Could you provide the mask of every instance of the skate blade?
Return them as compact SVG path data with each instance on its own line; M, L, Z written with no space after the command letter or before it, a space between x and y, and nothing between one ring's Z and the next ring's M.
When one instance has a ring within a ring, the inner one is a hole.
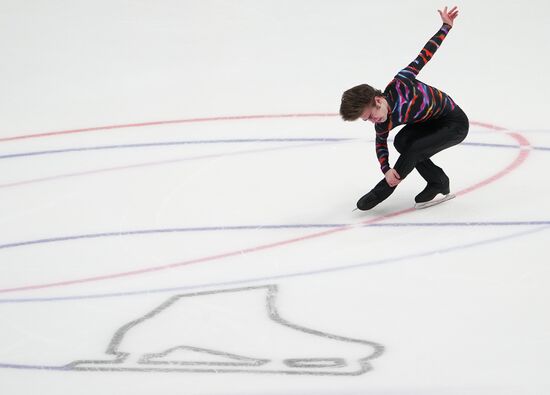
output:
M450 193L448 194L443 196L439 198L436 198L428 202L418 203L415 204L415 209L422 209L437 205L444 202L452 199L456 197L456 195ZM437 195L440 196L442 195Z

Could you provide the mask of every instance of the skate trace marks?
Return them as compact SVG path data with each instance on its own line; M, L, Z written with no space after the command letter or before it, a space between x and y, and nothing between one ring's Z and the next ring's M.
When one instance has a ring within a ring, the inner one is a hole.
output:
M4 293L64 286L75 284L100 281L117 278L139 275L153 272L173 269L187 265L218 260L234 256L239 256L245 253L252 253L299 242L357 228L369 224L373 224L412 212L415 208L410 208L372 218L353 224L349 224L327 230L289 239L225 253L157 266L142 269L83 278L43 284L38 284L0 289L0 293ZM2 141L34 138L112 129L173 123L194 122L213 120L247 119L266 118L301 117L324 116L333 116L334 114L286 114L282 115L268 115L213 118L207 118L173 121L154 122L139 124L112 126L45 133L0 139ZM530 144L524 137L517 133L507 131L503 128L493 125L476 122L470 122L490 129L504 132L516 140L520 149L518 155L514 161L501 171L486 179L456 193L457 197L482 187L506 175L524 162L530 151Z
M209 372L213 373L232 372L325 375L360 375L372 369L369 361L381 355L384 349L382 345L370 341L347 338L307 328L291 323L280 316L277 310L276 299L278 289L275 285L186 294L173 296L149 313L124 325L116 331L106 351L113 359L105 360L76 360L60 370L109 371ZM236 330L228 330L236 323L240 324ZM147 349L144 344L154 348L153 352ZM199 318L208 316L208 323ZM250 313L242 320L243 312Z

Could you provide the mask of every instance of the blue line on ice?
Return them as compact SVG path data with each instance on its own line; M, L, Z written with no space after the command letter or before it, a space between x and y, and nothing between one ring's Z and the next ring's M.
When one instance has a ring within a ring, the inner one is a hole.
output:
M200 232L233 231L254 230L299 229L333 228L354 225L352 224L335 223L337 224L288 224L270 225L266 224L226 226L195 227L181 228L151 229L128 231L109 232L57 237L17 242L4 244L0 244L0 250L11 248L41 244L86 239L90 239L154 234L169 233ZM361 227L441 227L445 226L449 227L478 226L517 226L550 225L550 221L540 220L533 221L512 221L468 222L432 222L424 223L420 222L400 223L378 223L359 225Z
M135 148L164 147L168 146L189 145L222 144L262 143L283 143L306 142L333 142L356 141L363 141L372 142L372 140L355 138L341 138L321 137L319 138L275 138L253 139L224 139L202 140L189 140L145 143L125 144L84 147L78 147L61 149L15 153L0 155L0 159L9 159L26 157L50 155L66 153L91 151L124 149ZM521 148L517 145L511 144L476 143L472 142L464 142L460 145L499 148ZM534 146L531 149L538 150L550 150L550 147ZM392 142L392 139L387 140Z
M37 298L26 298L0 299L0 304L19 303L46 302L89 299L111 298L131 296L155 293L176 292L187 291L197 289L239 286L244 284L278 280L322 274L358 269L371 266L400 262L412 259L454 252L466 249L495 243L539 232L550 228L549 221L543 221L544 225L503 236L463 244L455 246L400 256L375 260L354 264L326 268L317 270L297 272L271 276L259 277L224 282L208 283L186 286L135 291L114 293L64 296ZM1 363L0 367L4 367Z

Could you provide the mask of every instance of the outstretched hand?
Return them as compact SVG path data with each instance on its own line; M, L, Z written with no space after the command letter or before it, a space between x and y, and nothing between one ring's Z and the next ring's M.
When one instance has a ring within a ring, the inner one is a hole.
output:
M448 24L451 26L453 26L454 19L458 16L458 8L459 7L455 6L450 10L446 9L449 7L446 7L442 10L438 10L439 13L443 22L444 23Z
M398 185L401 181L401 179L399 175L395 169L392 168L385 173L385 177L386 181L390 187L394 187Z

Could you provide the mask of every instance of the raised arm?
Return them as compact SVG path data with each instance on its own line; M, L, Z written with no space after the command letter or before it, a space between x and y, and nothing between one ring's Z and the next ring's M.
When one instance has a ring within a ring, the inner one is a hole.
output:
M426 44L422 49L416 59L397 74L406 78L415 78L423 67L424 67L433 56L447 35L450 29L452 28L454 20L458 15L458 9L455 5L449 12L445 6L444 10L438 10L439 13L443 22L442 26L438 31Z

